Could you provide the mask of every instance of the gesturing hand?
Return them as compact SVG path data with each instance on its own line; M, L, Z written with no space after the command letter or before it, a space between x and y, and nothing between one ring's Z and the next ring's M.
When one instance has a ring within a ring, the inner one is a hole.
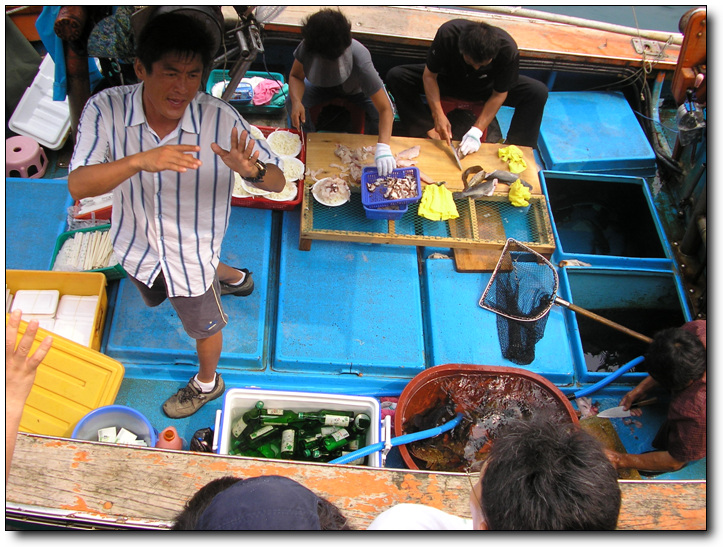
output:
M37 368L50 350L52 343L52 337L48 336L41 343L32 355L29 354L38 329L38 320L32 320L28 323L25 332L16 347L17 336L22 315L21 310L16 310L11 313L6 326L6 399L15 399L23 404L33 385Z
M214 153L218 155L227 166L244 177L254 178L259 170L254 163L258 159L259 151L254 152L255 140L248 138L248 132L244 129L239 137L237 127L233 127L231 134L230 150L226 151L216 143L212 143L211 147Z
M203 163L191 154L191 153L200 151L200 147L195 145L166 145L137 154L141 170L149 172L158 172L166 170L170 170L178 172L184 172L190 169L197 169Z

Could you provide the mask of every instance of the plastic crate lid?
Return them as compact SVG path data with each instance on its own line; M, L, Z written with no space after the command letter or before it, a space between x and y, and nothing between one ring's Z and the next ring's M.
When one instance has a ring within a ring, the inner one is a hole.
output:
M114 403L125 372L124 366L119 362L101 353L39 328L31 349L32 353L46 336L53 336L53 344L37 371L35 381L26 402L20 422L20 431L38 434L70 437L77 422L92 410ZM24 333L28 322L21 321L18 333L18 341ZM6 314L6 325L10 315Z

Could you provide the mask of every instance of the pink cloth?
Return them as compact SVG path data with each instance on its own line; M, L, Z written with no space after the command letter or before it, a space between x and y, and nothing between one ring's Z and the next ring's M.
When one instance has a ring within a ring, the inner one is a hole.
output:
M282 85L278 80L264 79L254 87L254 93L252 101L254 105L263 105L269 103L274 95L281 89Z

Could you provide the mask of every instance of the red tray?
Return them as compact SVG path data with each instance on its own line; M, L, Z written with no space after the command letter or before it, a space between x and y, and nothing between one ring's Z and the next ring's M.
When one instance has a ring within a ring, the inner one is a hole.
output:
M301 203L303 196L304 175L297 182L297 196L294 200L286 201L276 201L267 199L262 196L258 196L253 198L246 198L232 197L231 202L233 206L280 210L291 210ZM261 126L257 126L266 137L274 131L279 129L300 135L298 130L291 128L282 128ZM301 151L297 157L305 164L305 144L302 137L302 147Z

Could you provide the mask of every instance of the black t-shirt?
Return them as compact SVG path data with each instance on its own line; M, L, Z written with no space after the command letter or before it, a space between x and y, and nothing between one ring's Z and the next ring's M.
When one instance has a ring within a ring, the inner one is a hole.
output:
M461 86L468 86L474 88L492 88L498 92L507 92L517 82L519 70L519 53L515 40L505 31L496 27L492 27L501 40L501 46L498 53L489 65L476 70L464 61L458 45L460 35L464 29L477 23L463 19L455 19L445 23L438 29L427 57L427 66L430 71L437 74L446 80L452 80Z

